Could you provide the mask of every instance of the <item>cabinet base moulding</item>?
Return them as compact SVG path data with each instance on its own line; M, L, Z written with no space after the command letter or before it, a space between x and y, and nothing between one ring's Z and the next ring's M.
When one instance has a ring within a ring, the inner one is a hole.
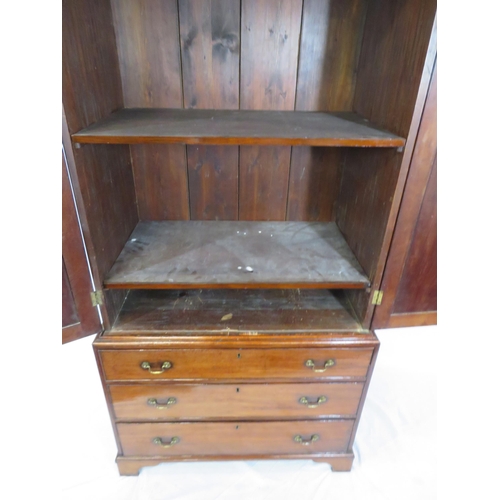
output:
M247 455L243 456L239 455L231 456L178 456L170 458L168 457L127 457L118 455L116 459L120 475L138 475L140 471L143 467L150 467L165 463L189 462L202 461L218 461L222 460L226 461L249 460L287 460L291 459L298 460L312 460L316 462L329 463L333 472L347 472L351 470L354 457L354 453L332 454L333 455L326 454L302 455L298 454L292 455Z

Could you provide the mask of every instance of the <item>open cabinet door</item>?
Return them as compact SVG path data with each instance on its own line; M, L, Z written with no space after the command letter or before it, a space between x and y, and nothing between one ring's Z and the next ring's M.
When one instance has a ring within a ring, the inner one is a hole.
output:
M71 187L65 156L63 151L62 156L62 340L63 344L102 331L97 307L93 305L91 294L93 290L92 280L90 272L76 208Z
M383 277L381 289L383 293L380 304L376 307L372 328L378 329L386 328L432 325L437 324L437 129L437 61L435 64L415 145L400 209Z

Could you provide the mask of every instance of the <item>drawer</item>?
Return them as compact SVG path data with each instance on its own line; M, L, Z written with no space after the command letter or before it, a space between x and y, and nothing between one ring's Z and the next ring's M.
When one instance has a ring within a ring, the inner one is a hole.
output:
M122 420L173 420L235 418L296 418L346 416L352 417L356 415L364 384L358 383L313 383L291 384L216 384L204 385L184 384L110 385L110 392L116 418Z
M331 379L351 377L362 378L366 376L373 350L369 348L345 348L343 349L175 349L151 350L104 350L100 351L105 377L107 381L134 380L149 380L250 379L268 378Z
M225 455L232 455L282 453L305 454L322 452L340 453L346 452L350 436L353 428L354 420L312 420L314 421L207 423L151 423L117 424L118 433L121 441L123 453L126 456Z

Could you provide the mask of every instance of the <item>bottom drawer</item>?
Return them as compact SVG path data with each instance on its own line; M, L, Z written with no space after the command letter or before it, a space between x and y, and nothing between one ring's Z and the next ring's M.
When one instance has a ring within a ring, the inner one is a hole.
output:
M124 456L164 456L187 455L222 455L284 453L303 454L323 452L336 453L346 452L350 436L353 428L354 420L318 420L314 421L276 422L190 423L167 423L117 424Z

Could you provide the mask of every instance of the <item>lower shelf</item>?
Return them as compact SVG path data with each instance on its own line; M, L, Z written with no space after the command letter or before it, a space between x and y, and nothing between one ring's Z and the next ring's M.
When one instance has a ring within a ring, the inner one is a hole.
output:
M160 457L125 457L120 455L115 459L121 475L135 475L139 474L141 468L155 466L162 463L183 462L212 461L218 461L223 460L227 461L246 460L271 460L310 459L319 462L328 463L331 467L333 471L342 472L346 472L351 470L354 457L352 452L332 454L312 454L304 455L288 454L260 455L256 454L246 455L236 455L218 456L220 455L194 456Z

